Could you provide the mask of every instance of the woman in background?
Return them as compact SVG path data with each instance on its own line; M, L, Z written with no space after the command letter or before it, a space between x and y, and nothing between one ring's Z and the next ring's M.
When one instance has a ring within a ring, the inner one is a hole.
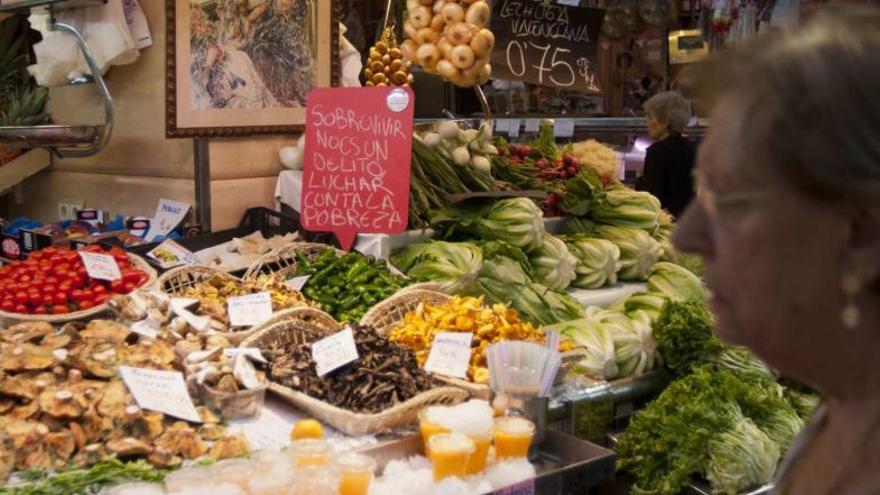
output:
M720 338L748 347L780 373L816 388L824 399L813 420L790 449L778 472L777 490L785 495L880 495L880 97L880 11L850 5L818 15L803 27L774 39L759 36L754 44L738 48L699 70L701 98L714 103L707 134L700 148L697 170L698 198L679 221L673 240L679 249L700 254L705 260L705 276Z
M695 149L694 144L681 135L691 117L690 104L679 92L662 92L647 100L644 105L646 113L649 136L654 142L647 150L642 177L637 180L636 189L649 192L660 200L662 207L676 217L680 215L694 196L694 188L692 170L694 165Z

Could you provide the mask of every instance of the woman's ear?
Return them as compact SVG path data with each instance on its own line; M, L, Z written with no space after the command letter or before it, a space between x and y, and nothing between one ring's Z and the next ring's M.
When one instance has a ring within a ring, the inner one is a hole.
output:
M850 230L850 236L845 258L844 276L853 276L857 277L862 288L873 287L880 287L880 207L857 207L849 210L847 214Z

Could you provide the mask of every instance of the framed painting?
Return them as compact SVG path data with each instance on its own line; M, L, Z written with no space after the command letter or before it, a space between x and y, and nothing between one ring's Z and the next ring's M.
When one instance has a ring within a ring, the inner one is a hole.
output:
M300 132L305 119L306 95L311 88L337 85L339 74L339 37L337 0L166 0L166 136L171 137L213 137Z

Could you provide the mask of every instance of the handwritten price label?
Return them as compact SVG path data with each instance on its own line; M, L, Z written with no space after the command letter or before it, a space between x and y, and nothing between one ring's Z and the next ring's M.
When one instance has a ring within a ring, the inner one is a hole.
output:
M330 336L315 342L312 345L312 357L316 364L316 371L319 376L323 376L341 367L358 359L359 355L357 351L351 326L344 329Z
M261 292L242 296L230 297L227 301L227 309L231 326L252 326L261 324L272 316L272 306L271 295L267 292Z
M141 408L156 411L192 422L202 423L202 421L187 391L183 376L180 372L165 371L119 366L120 375L136 401Z
M573 137L575 128L574 119L568 118L559 118L555 119L553 128L554 132L554 137Z
M113 256L104 254L79 251L78 253L82 260L89 277L98 279L111 281L121 279L122 275L116 262Z
M494 77L506 79L522 80L529 83L583 92L599 92L595 76L597 59L598 39L605 13L603 9L579 8L573 0L553 4L542 0L497 0L493 6L493 14L490 28L496 37L496 44L491 56Z
M460 332L440 332L435 335L429 355L424 367L425 371L454 377L465 378L471 358L471 347L473 334Z

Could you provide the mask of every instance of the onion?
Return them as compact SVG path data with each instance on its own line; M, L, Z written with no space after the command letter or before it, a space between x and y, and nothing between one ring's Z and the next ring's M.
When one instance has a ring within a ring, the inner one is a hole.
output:
M477 57L486 57L490 55L495 43L495 37L491 30L483 28L478 31L470 40L470 46Z
M417 31L417 30L409 20L406 20L403 26L404 32L408 38L413 39L415 38Z
M467 22L481 28L485 27L489 20L490 14L490 9L487 3L481 0L476 2L475 2L468 7L465 17L466 22Z
M444 79L451 80L455 78L460 76L458 69L448 60L444 59L438 62L436 66L437 71Z
M454 45L461 45L469 43L471 40L471 35L472 31L466 23L457 23L449 27L446 32L445 38Z
M452 49L452 63L457 67L461 69L466 69L473 66L475 58L473 50L468 45L460 45Z
M483 147L482 148L483 153L489 155L498 155L499 153L497 147L489 143L485 143Z
M426 146L430 148L434 148L439 145L442 140L441 136L435 132L432 132L425 134L422 140Z
M462 146L454 149L452 153L453 162L457 165L463 166L467 164L470 160L470 154L467 149L467 148Z
M433 70L441 58L442 54L435 44L424 44L418 48L416 54L419 64L424 68Z
M478 156L473 157L470 162L472 166L478 170L487 174L491 174L491 163L489 159L483 156Z
M445 24L445 21L442 15L438 14L435 14L432 19L430 23L429 27L438 33L438 35L442 31Z
M446 0L436 0L433 5L432 10L435 14L438 14L442 12L442 9L446 3Z
M474 61L472 66L462 71L462 76L470 80L476 81L479 75L483 68L488 62L488 58L479 58Z
M446 37L440 39L437 45L441 51L445 59L451 60L452 56L452 51L453 45L448 41Z
M406 5L406 6L407 11L411 11L414 10L420 6L420 4L419 0L407 0Z
M476 129L467 129L461 131L460 135L462 140L466 142L470 142L476 140L479 136L479 131Z
M302 135L301 135L297 142L297 148L303 151L305 147L306 138L305 140L305 134L304 134Z
M432 18L431 12L429 8L424 6L420 6L415 9L410 11L409 19L413 26L417 29L428 27Z
M410 39L406 39L401 45L401 51L404 59L410 62L416 59L416 54L418 47L414 40Z
M465 12L464 8L460 5L453 2L449 2L444 6L442 10L442 14L445 20L449 24L454 24L459 23L463 20L465 16Z
M477 79L477 83L481 84L485 84L490 79L491 75L491 64L486 64L483 68Z
M437 126L437 131L442 138L447 140L454 139L458 137L461 130L456 122L449 120L444 120L439 122Z
M418 29L415 39L416 43L422 45L429 44L433 44L437 43L439 37L437 32L429 27Z

